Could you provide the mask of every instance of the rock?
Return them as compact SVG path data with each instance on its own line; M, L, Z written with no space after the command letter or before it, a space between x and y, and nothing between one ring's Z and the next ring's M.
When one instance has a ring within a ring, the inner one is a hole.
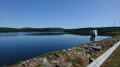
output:
M41 58L39 58L35 60L35 62L40 63L44 60Z
M66 50L63 50L63 52L66 52Z
M27 65L26 61L23 61L22 64L23 66L27 66Z
M69 52L71 49L68 49Z
M60 64L56 64L55 67L62 67L62 65Z
M61 61L53 60L52 59L52 63L59 63Z
M44 57L42 65L45 67L51 67L51 66L48 61L46 57L45 59Z
M29 66L30 67L36 67L38 65L34 62L32 60Z
M78 47L73 47L73 49L76 49Z
M71 67L72 63L68 62L66 66L67 67Z
M86 54L87 57L91 57L91 55L90 54Z
M61 61L62 63L64 60L64 58L62 58Z
M26 60L27 63L30 63L28 62L30 61Z
M91 47L96 51L100 51L102 47L103 46L97 46L95 47Z
M57 57L59 57L59 54L55 53L57 54L53 54Z
M95 59L89 58L89 64L93 62L94 60Z

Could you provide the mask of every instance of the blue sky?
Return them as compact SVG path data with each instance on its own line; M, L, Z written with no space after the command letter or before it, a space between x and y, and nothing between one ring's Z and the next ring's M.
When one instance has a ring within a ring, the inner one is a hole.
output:
M120 0L0 0L0 27L14 27L18 28L27 27L40 28L49 27L53 27L70 28L74 28L91 27L100 27L113 26L114 22L116 23L116 26L120 26Z

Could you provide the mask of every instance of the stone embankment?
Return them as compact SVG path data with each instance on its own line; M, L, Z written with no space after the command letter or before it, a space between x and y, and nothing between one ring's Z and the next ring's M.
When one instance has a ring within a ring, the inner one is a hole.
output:
M18 62L15 64L8 66L6 67L86 67L91 61L91 59L94 59L101 55L103 53L112 46L113 46L113 44L117 42L119 39L119 37L115 36L117 37L114 37L102 40L97 42L93 42L85 44L82 44L74 47L70 49L66 49L58 51L50 52L40 56L33 58L23 61Z

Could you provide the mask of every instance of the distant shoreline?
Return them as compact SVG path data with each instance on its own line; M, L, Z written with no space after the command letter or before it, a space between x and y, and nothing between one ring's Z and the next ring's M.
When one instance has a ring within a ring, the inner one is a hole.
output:
M90 30L98 30L98 35L106 35L111 36L120 35L120 27L103 27L89 28L81 28L71 29L57 28L19 28L21 29L15 28L10 28L0 27L0 33L7 32L5 33L10 32L65 32L73 34L87 35L90 35Z

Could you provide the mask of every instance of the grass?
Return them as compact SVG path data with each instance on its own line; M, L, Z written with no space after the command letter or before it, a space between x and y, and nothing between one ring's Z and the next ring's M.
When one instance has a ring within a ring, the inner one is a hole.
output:
M104 43L104 48L100 49L102 50L98 52L94 51L93 50L93 54L91 58L94 59L98 58L98 57L108 50L110 47L111 49L111 45L113 45L118 42L119 39L120 41L120 35L116 35L118 36L115 36L111 38L105 39L98 42L100 43ZM101 66L102 67L120 67L120 45L109 57ZM113 40L118 39L115 41ZM98 43L97 41L96 43Z
M120 67L120 45L109 57L101 66L102 67Z
M37 64L37 67L40 67L40 64Z
M41 55L36 57L36 58L40 58L45 56L45 54Z
M114 39L116 38L109 38L107 41L106 39L104 40L98 41L100 42L94 42L97 43L104 43L104 46L99 52L93 51L93 53L92 57L95 58L99 57L101 55L108 50L111 46L111 45L115 45L114 44L118 42L116 41L111 41L109 42L108 40Z
M96 57L94 56L90 57L93 59L96 59Z
M19 64L23 62L21 61L17 62L14 64Z

